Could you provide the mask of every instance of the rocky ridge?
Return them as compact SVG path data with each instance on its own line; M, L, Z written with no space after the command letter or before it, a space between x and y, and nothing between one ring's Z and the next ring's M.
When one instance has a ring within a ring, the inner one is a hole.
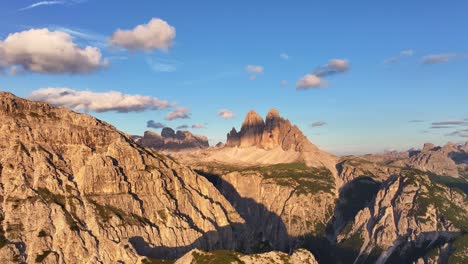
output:
M318 264L313 255L308 251L304 249L297 249L291 256L282 252L274 251L262 254L246 255L238 253L226 251L205 252L198 250L193 250L188 253L179 259L175 261L175 264L200 264L208 262L211 263L220 263L243 264Z
M204 149L209 147L208 138L204 136L199 135L195 135L188 131L175 131L171 128L165 126L160 134L150 131L146 131L143 137L139 138L136 138L136 142L146 147L161 151L166 150L172 151L187 150L200 149Z
M160 259L199 260L227 257L249 262L273 260L283 264L295 260L293 252L300 252L302 261L313 261L308 252L296 249L306 247L320 263L465 263L468 258L467 223L467 195L444 180L452 177L434 175L398 162L405 161L418 153L365 156L331 159L336 175L322 163L323 156L314 156L321 166L307 166L302 152L269 143L257 134L259 129L247 129L254 139L244 145L220 147L212 151L263 151L258 153L300 153L285 164L269 163L240 166L236 163L215 163L200 155L189 163L195 171L170 158L138 145L128 136L106 123L84 114L78 114L64 108L55 108L47 104L24 100L7 93L0 93L0 197L0 262L89 263L136 263ZM448 154L457 165L462 164L465 156L453 153L466 151L466 145L457 145ZM224 254L190 251L196 248L211 250L225 249ZM269 124L281 123L278 113L271 111ZM247 123L251 127L260 120L252 114ZM260 255L244 255L233 251L265 253ZM437 147L428 147L421 152L437 151ZM278 250L293 254L289 256L270 250ZM467 183L461 179L457 179L458 187Z
M126 135L116 130L113 126L87 115L73 112L65 108L56 108L44 103L26 101L3 91L0 95L0 205L0 262L51 263L114 263L119 262L134 263L146 256L165 258L177 257L196 247L207 250L220 249L235 249L239 247L237 236L242 234L244 220L211 183L191 170L168 158L136 144Z

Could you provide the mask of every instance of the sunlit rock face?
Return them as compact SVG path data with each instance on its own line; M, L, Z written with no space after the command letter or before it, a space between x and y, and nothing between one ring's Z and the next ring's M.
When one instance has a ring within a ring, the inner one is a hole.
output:
M239 247L237 236L242 233L244 220L212 184L186 167L179 165L170 159L138 145L125 134L116 130L113 126L87 115L73 112L65 108L56 108L47 104L20 99L8 93L0 93L0 263L18 262L71 263L115 263L121 261L134 264L145 255L164 258L177 257L196 247L207 250L218 249L235 249Z
M267 115L265 121L253 110L249 111L245 118L240 131L238 132L233 128L227 137L227 141L226 146L233 147L251 147L253 146L265 149L272 149L278 147L286 151L290 150L299 151L307 150L317 148L311 143L310 143L300 130L289 121L281 117L277 109L271 109Z

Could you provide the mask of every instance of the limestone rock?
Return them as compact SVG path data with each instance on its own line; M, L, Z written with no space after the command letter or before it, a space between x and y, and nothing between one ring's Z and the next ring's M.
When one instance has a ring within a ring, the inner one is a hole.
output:
M230 204L211 183L188 168L180 165L170 159L151 150L137 145L130 137L104 122L85 114L79 114L64 108L56 108L48 104L24 100L7 93L0 93L0 263L18 262L31 263L39 262L50 263L134 263L143 256L171 258L178 257L194 248L202 248L206 250L223 249L235 249L239 247L237 238L242 234L244 221Z
M174 131L172 128L166 127L162 129L161 135L151 131L146 131L141 139L139 139L138 143L144 146L152 148L156 150L170 150L175 151L179 150L196 149L203 149L209 147L208 138L204 136L199 135L195 135L188 131Z
M313 167L327 167L335 176L335 165L337 160L335 156L320 150L319 148L310 142L297 126L291 124L291 122L281 117L278 110L272 108L267 115L265 121L253 110L249 111L245 119L239 132L234 128L227 134L226 148L238 148L234 154L230 154L231 150L225 149L219 152L207 153L215 159L225 162L237 162L228 160L230 155L235 155L240 161L244 157L252 156L252 159L246 159L252 163L259 161L264 161L263 163L271 164L289 162L304 162ZM260 150L265 150L264 153Z

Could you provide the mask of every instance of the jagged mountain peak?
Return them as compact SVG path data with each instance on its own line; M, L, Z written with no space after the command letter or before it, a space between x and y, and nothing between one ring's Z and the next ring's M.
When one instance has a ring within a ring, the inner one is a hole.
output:
M267 114L265 121L253 110L250 110L247 114L240 131L238 132L233 128L228 135L227 141L226 145L232 147L249 147L254 146L266 149L271 149L279 147L286 151L291 149L297 151L303 151L303 145L312 145L302 133L297 126L293 126L290 121L281 117L277 109L271 108Z
M268 112L266 117L267 121L269 119L281 118L280 117L279 111L275 108L271 108Z
M254 110L250 110L247 114L242 125L242 127L261 126L265 125L264 124L264 121L262 117L255 111Z

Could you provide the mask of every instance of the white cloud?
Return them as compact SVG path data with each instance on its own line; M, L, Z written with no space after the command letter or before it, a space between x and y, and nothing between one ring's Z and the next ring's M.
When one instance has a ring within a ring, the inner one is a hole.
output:
M218 114L221 118L226 119L232 118L236 115L231 111L226 109L222 109L218 111Z
M280 53L280 58L286 60L288 60L290 58L288 54L284 53L282 53L281 55Z
M123 30L119 29L113 33L110 39L110 43L130 50L145 50L147 51L156 49L160 49L166 52L171 47L173 41L176 36L176 30L165 21L158 18L153 18L146 24L138 25L132 30Z
M296 84L296 89L301 90L299 89L304 89L302 90L320 87L324 85L325 83L325 81L321 78L314 74L307 74L299 80Z
M246 68L246 69L249 73L258 74L262 74L264 71L264 67L262 66L251 65L247 65Z
M113 111L121 113L145 111L146 110L158 110L170 107L172 104L167 101L158 99L158 98L149 96L124 94L116 91L103 92L79 91L68 88L44 88L33 91L28 98L33 100L46 102L58 106L64 106L76 111L83 111L106 112Z
M182 119L186 119L190 118L190 111L188 108L184 107L177 107L176 109L168 113L165 118L167 120Z
M280 83L280 84L282 87L286 87L288 84L289 83L285 80L282 80Z
M69 34L59 31L50 31L47 29L31 29L29 30L10 34L6 39L0 42L0 68L7 68L17 66L21 67L23 71L28 71L40 73L49 73L54 74L69 73L74 74L91 72L107 65L107 60L103 60L100 50L95 47L88 46L81 48L76 45Z
M457 54L451 53L447 53L449 54L435 54L424 56L422 60L422 63L427 65L430 64L436 64L441 63L448 62L459 57Z

